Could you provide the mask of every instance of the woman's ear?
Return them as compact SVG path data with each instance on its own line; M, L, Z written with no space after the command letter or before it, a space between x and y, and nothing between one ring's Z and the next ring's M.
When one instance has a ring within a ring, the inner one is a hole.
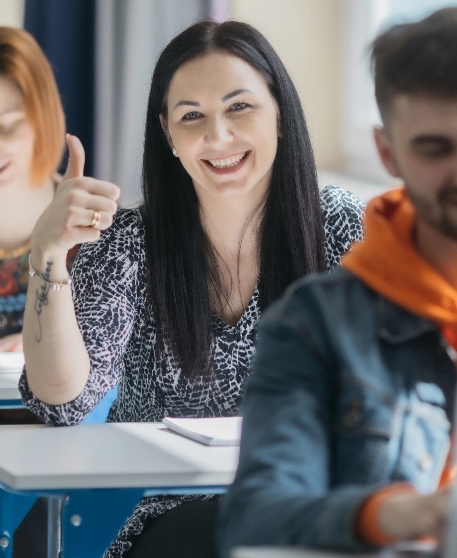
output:
M160 112L159 117L161 125L167 139L169 145L172 150L174 146L168 130L168 126L166 118L164 117L162 113L161 114Z
M401 172L396 159L394 146L393 147L391 138L384 127L375 127L373 131L375 141L378 153L383 164L387 171L394 177L401 178Z

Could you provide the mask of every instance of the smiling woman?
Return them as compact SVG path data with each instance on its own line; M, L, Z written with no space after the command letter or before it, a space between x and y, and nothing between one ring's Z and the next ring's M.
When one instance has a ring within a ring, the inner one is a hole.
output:
M246 60L217 50L203 57L195 58L183 64L172 77L165 101L173 110L164 109L161 115L161 123L169 143L192 180L202 213L202 224L210 236L215 252L221 256L225 265L219 271L219 285L213 291L217 313L227 323L236 325L252 296L259 272L257 258L252 256L255 249L256 229L271 179L278 141L278 108L263 77ZM238 289L233 289L233 279L238 278L240 270L239 257L243 259L243 280L238 283Z
M160 421L166 415L178 417L231 416L237 413L255 349L256 328L261 312L284 292L290 283L309 273L333 268L354 241L361 238L362 203L351 195L333 186L319 193L311 145L298 95L280 59L265 38L251 26L231 20L221 24L205 21L192 26L173 39L160 56L152 79L146 121L142 182L144 201L138 209L116 211L117 186L82 176L84 150L75 137L69 137L70 157L68 171L51 205L38 222L33 234L32 264L44 289L38 315L32 291L27 303L25 333L26 368L20 386L25 404L50 424L78 424L111 387L119 383L119 395L109 414L110 421ZM203 558L216 556L212 537L217 501L213 496L151 497L141 501L106 554L107 558L141 556ZM85 241L73 270L74 301L69 289L51 290L51 286L68 278L63 262L68 248ZM101 216L94 229L94 212Z

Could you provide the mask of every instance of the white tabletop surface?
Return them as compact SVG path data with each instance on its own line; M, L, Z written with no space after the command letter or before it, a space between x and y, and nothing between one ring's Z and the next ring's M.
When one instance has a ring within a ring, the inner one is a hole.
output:
M320 551L316 550L302 548L280 547L246 547L244 548L237 548L232 551L231 558L380 558L380 554L352 554Z
M57 428L41 425L22 425L0 426L0 482L10 488L28 490L51 489L137 487L224 486L232 483L238 462L239 447L209 447L185 438L166 429L159 423L111 423L107 424L91 424Z
M407 556L420 558L426 558L427 554L435 557L436 545L425 542L404 542L395 547L385 548L378 552L374 553L349 553L325 551L305 548L293 547L274 547L270 546L266 547L242 547L233 549L231 553L231 558L406 558Z
M0 352L0 400L20 400L21 398L18 388L18 382L24 363L24 352L16 351L14 352Z
M0 400L21 400L21 396L18 387L18 383L20 376L20 372L3 372L3 370L0 374Z

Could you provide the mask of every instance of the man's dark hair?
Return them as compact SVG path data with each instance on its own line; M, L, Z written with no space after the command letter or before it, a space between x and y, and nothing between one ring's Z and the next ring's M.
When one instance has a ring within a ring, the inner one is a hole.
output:
M422 95L444 98L457 97L457 8L450 7L439 10L419 22L394 25L375 39L371 46L371 58L375 84L375 93L379 109L384 123L388 120L393 98L399 94Z

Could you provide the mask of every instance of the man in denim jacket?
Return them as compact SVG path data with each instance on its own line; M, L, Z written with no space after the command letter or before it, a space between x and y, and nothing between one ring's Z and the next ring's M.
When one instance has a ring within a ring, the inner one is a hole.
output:
M247 387L240 463L236 479L223 503L219 540L223 558L228 558L231 547L245 545L297 545L344 550L363 550L430 535L439 539L448 513L453 472L450 463L450 436L455 391L457 335L457 8L446 8L417 23L397 25L376 38L372 47L376 95L384 126L374 132L380 157L389 172L404 181L405 187L376 198L367 206L365 241L355 246L336 273L309 277L291 287L261 320L254 374Z

